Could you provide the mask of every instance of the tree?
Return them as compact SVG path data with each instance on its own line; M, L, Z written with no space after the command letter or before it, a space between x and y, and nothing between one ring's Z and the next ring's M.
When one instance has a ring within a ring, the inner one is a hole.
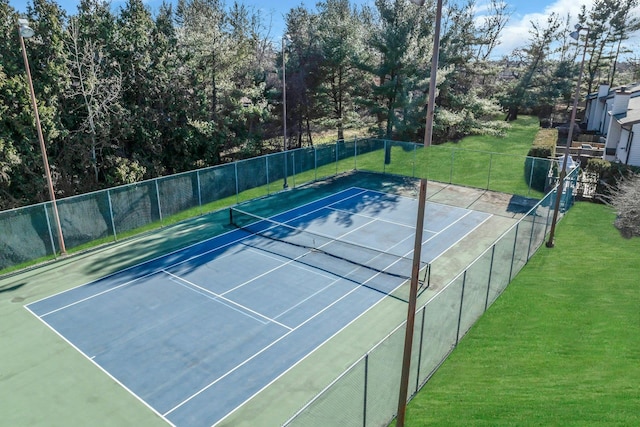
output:
M609 85L613 87L616 76L618 62L619 58L622 53L631 53L630 49L623 49L622 43L630 38L631 34L636 33L640 28L640 19L636 16L631 15L633 9L638 6L638 0L624 0L620 2L620 9L616 11L613 17L610 21L613 31L612 64L611 70L609 76Z
M624 177L619 179L617 184L613 189L612 195L608 198L608 203L612 206L615 211L617 216L614 224L624 238L640 237L640 174L634 173L630 173Z
M368 104L371 112L376 118L377 132L382 137L391 138L396 130L400 131L400 136L406 139L415 139L422 120L423 111L416 107L425 105L426 91L428 84L427 60L431 51L428 38L434 18L434 11L427 7L418 7L403 0L376 0L375 4L378 14L377 22L372 26L369 43L372 50L367 61L362 64L364 70L373 75Z
M481 17L477 29L477 37L476 41L477 47L477 52L475 57L476 61L486 61L490 59L495 49L500 43L500 36L508 22L512 12L507 3L501 0L490 0L487 11L488 13Z
M17 13L3 0L0 4L0 58L0 109L2 113L0 120L0 150L4 155L0 162L1 175L0 182L0 192L8 194L0 204L4 207L13 207L29 202L41 202L49 199L44 173L42 155L38 147L34 115L31 104L17 30ZM35 32L34 36L25 41L26 54L29 60L40 118L55 188L59 194L70 194L72 188L65 164L60 159L66 131L61 121L60 110L60 93L68 83L63 56L63 34L64 12L54 3L42 0L37 0L27 8L27 18Z
M20 205L27 196L20 189L30 184L23 174L24 166L21 151L26 151L21 147L29 144L26 135L31 134L27 129L34 124L30 118L29 100L27 93L26 80L19 74L24 73L24 65L21 73L19 47L16 26L18 16L15 10L8 4L8 0L0 0L0 56L1 60L0 66L0 209L7 209Z
M552 42L558 39L558 33L561 23L558 14L552 13L548 18L544 26L532 21L528 46L513 53L516 66L512 70L513 83L507 87L501 98L501 103L508 111L505 121L511 121L516 120L521 107L531 107L532 99L530 91L534 82L534 77L543 70L550 55Z
M111 122L110 117L111 112L116 109L121 95L122 79L119 64L109 58L105 51L105 46L97 39L84 39L80 26L82 21L77 18L72 18L69 22L67 44L68 48L67 64L70 72L71 84L65 93L68 98L77 98L76 102L83 105L86 115L82 114L78 111L78 117L84 117L80 122L78 130L80 137L80 151L84 151L84 147L82 135L88 135L89 141L90 162L93 173L95 185L99 182L101 166L103 159L102 153L103 149L109 146ZM80 155L78 161L85 156Z
M318 88L320 95L324 95L329 105L328 109L331 115L331 121L335 123L338 141L344 139L344 130L347 110L353 109L356 96L363 80L363 75L356 66L358 56L362 55L363 43L363 25L361 17L356 8L352 9L349 0L329 0L318 4L319 14L318 30L320 42L321 65L319 69L322 81Z
M324 79L323 75L319 72L322 62L321 40L319 36L318 17L302 6L299 6L288 13L286 17L286 31L285 52L281 52L279 62L286 60L284 67L286 67L287 120L289 147L302 147L304 140L309 145L313 144L311 129L311 121L323 117L322 104L318 90Z
M622 43L640 29L638 18L631 15L633 7L638 5L637 0L625 0L621 1L611 0L595 0L589 11L584 4L578 17L579 22L589 28L588 53L589 58L587 62L585 79L588 93L592 93L594 84L600 81L612 82L615 76L617 59L622 49Z

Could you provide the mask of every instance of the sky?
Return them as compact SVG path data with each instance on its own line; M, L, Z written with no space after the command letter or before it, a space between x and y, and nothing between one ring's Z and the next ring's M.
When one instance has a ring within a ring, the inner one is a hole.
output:
M511 13L509 22L503 31L501 43L494 53L498 57L511 52L514 48L523 46L529 38L530 21L544 23L549 13L556 12L563 18L569 14L575 22L581 6L586 3L588 10L594 0L505 0ZM271 20L272 28L271 35L277 40L284 31L284 17L289 10L302 4L314 9L317 0L237 0L242 3L257 10L267 23ZM79 2L78 0L56 0L69 13L74 13ZM27 3L31 0L10 0L10 4L19 11L25 11ZM157 10L163 0L145 0L152 11ZM488 4L488 0L475 0L480 15L483 8ZM375 0L351 0L351 2L359 5L368 4L373 6ZM117 8L125 1L112 0L112 5ZM640 46L640 41L631 41L635 47ZM636 8L636 14L640 16L640 8ZM227 5L231 4L234 0L226 0Z

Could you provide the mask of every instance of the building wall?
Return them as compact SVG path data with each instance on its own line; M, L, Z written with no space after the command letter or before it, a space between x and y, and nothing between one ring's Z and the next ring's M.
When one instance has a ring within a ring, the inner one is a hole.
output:
M618 142L616 153L616 160L622 163L626 163L628 155L627 150L627 145L630 133L627 129L620 129L618 138L612 139Z
M620 141L621 133L622 129L620 125L616 120L612 120L605 134L607 135L605 149L605 160L614 161L621 159L620 155L623 153L620 149ZM614 155L607 156L607 152L610 152L613 151ZM610 118L610 114L606 116ZM625 152L624 152L626 157L626 150Z
M631 143L629 149L629 153L628 164L634 166L640 166L640 124L635 124L632 128L631 132L632 136Z
M607 129L603 127L605 118L609 109L605 108L606 105L605 99L609 94L610 85L600 85L596 98L592 99L589 105L587 113L588 120L587 123L587 130L594 131L599 131L603 134Z
M612 98L608 98L606 102L605 109L606 113L604 115L601 129L600 130L605 136L608 135L609 127L610 129L611 119L611 115L607 112L611 111L613 100Z

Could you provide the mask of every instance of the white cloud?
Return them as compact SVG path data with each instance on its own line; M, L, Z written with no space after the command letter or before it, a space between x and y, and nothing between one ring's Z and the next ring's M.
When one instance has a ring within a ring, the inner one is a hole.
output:
M501 38L501 44L496 48L495 55L498 57L509 53L517 48L526 46L530 36L531 22L535 22L543 25L549 16L554 12L564 20L568 14L572 23L577 23L578 15L583 4L590 8L594 0L557 0L556 2L548 5L540 12L524 14L519 14L516 9L511 17L510 21L504 29Z

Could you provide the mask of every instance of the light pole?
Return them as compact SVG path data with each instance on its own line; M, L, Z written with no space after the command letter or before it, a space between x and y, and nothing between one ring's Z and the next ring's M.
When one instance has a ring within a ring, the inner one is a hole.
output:
M426 202L427 180L423 178L420 182L420 186L418 198L418 207L411 278L409 299L408 303L402 368L396 422L396 427L404 427L410 370L416 307L417 307L417 296L419 268L421 256L422 240ZM436 19L434 33L433 50L427 111L424 146L429 146L432 140L437 68L438 64L440 37L440 24L442 13L442 0L437 0ZM411 0L411 2L419 6L423 6L426 0Z
M28 24L27 19L18 19L18 31L26 72L35 119L37 132L43 159L44 166L50 198L52 203L54 218L57 229L61 255L66 255L66 249L56 202L54 189L43 135L39 115L30 69L25 47L24 38L30 38L36 33Z
M579 35L581 30L586 30L586 35L584 48L577 82L569 125L568 135L564 152L564 156L558 182L554 209L549 237L546 243L546 248L553 248L555 232L562 195L564 187L564 180L567 174L567 167L573 135L573 130L580 93L581 82L583 73L585 58L588 44L589 32L589 28L576 24L576 31L570 33L570 36L576 40L579 40Z
M287 114L286 91L286 45L289 37L286 33L282 38L282 57L283 65L282 63L283 85L283 141L284 163L284 181L283 188L286 189L288 188L287 178L288 172L287 133Z

